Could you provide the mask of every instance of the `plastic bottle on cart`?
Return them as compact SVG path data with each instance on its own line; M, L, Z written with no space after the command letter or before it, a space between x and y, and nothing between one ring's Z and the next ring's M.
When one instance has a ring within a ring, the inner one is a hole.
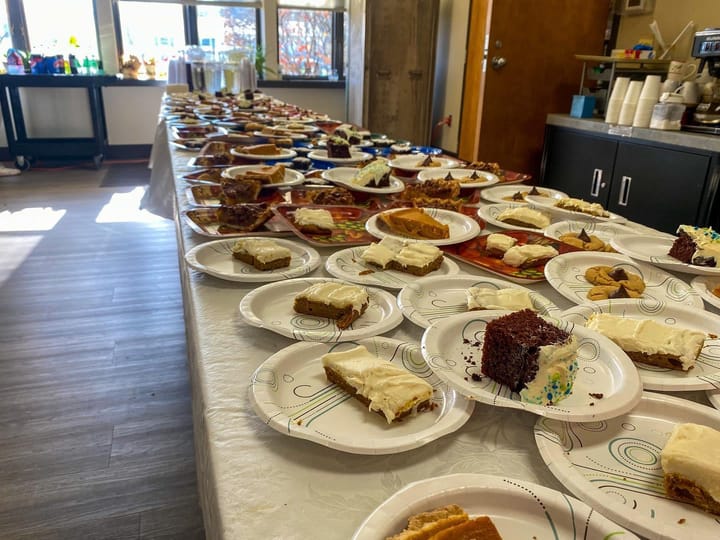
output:
M25 73L23 57L16 49L12 48L7 51L7 70L8 74L23 74Z

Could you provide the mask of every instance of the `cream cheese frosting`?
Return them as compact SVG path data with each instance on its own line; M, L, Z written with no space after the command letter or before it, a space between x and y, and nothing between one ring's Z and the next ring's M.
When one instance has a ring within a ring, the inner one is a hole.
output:
M322 356L323 367L328 367L339 375L362 396L369 400L369 410L374 411L381 411L389 424L402 413L433 397L433 388L429 383L406 370L372 354L362 345L349 350L329 353Z
M334 226L334 221L332 215L329 211L322 209L300 208L294 211L294 222L300 226L316 226L323 229L333 230Z
M600 217L608 217L609 213L603 208L603 206L597 203L592 203L576 198L564 198L557 201L555 205L556 207Z
M351 306L354 311L361 312L362 306L369 303L369 297L366 289L359 286L335 282L324 282L312 285L299 293L295 298L303 298L309 301L331 305L338 308L343 308Z
M519 221L539 229L543 229L549 226L551 222L550 217L543 213L533 209L524 206L522 207L511 207L506 209L499 214L496 219L503 222L509 219Z
M515 310L528 309L535 310L528 292L522 289L512 288L498 289L475 287L470 287L467 291L467 300L468 310L489 309Z
M386 237L377 244L373 242L361 255L361 259L367 262L383 268L387 268L393 260L404 267L410 266L419 267L423 267L442 256L442 251L437 247L431 244L423 242L411 242L395 239L390 237Z
M675 474L693 482L709 494L716 501L720 502L720 432L706 426L690 423L676 425L671 434L661 453L661 463L664 474Z
M527 383L525 388L520 391L521 399L526 402L538 404L556 404L570 394L578 369L576 354L578 346L576 337L571 335L569 339L563 343L541 346L539 350L538 361L538 370L533 380Z
M390 168L385 161L374 161L362 168L351 181L352 184L360 186L366 186L369 184L375 184L381 180L386 175L390 173Z
M486 240L486 249L498 251L505 252L512 247L517 243L517 239L503 234L497 233L489 234Z
M713 258L715 262L714 267L720 266L720 234L710 227L702 228L689 225L682 225L678 228L677 233L683 232L689 236L694 242L696 246L696 251L692 254L691 262L698 258Z
M409 242L395 255L395 261L404 266L409 266L422 267L432 262L442 255L441 250L437 247L428 243L416 242Z
M645 353L649 355L658 354L663 354L677 357L682 363L682 369L686 371L693 366L706 337L704 333L684 328L678 328L659 323L649 319L631 319L605 313L594 313L589 317L585 326L609 338L625 351Z
M390 237L385 237L378 243L372 243L361 255L361 259L366 262L373 264L382 268L386 268L396 255L405 245L405 241Z
M509 266L518 267L530 260L543 259L550 258L558 255L559 253L556 249L551 246L547 246L536 244L528 244L521 246L514 246L507 250L503 257L503 262Z
M237 241L232 248L232 253L245 253L253 257L260 262L264 263L286 258L291 257L291 251L287 248L269 239L253 238L249 239L242 239Z

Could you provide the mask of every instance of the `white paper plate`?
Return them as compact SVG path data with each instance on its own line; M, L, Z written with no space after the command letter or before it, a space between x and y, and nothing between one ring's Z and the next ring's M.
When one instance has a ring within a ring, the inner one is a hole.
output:
M484 188L499 183L499 178L495 175L486 171L478 171L467 169L449 169L427 168L418 173L417 180L424 181L434 179L445 179L449 173L455 180L470 178L474 173L480 178L474 181L461 181L459 185L463 188Z
M545 235L559 240L562 235L570 233L576 234L581 232L584 228L588 234L596 236L605 243L610 243L613 238L617 235L631 233L630 229L623 225L609 222L570 221L560 221L552 224L545 229Z
M624 299L619 299L577 306L563 312L560 317L578 325L585 325L591 313L609 313L635 319L650 319L660 323L699 331L715 335L720 334L720 316L692 307L687 307L674 303L667 303L655 306L651 309L636 301ZM676 391L706 390L720 387L720 339L708 337L694 367L687 372L635 363L645 390Z
M345 330L338 329L335 320L296 313L293 309L294 297L309 286L322 282L348 283L341 280L325 278L299 278L264 285L248 293L241 301L239 307L241 317L250 325L269 330L290 338L302 341L333 342L350 341L382 334L398 326L403 320L394 296L380 289L368 288L369 304L364 314Z
M271 184L263 184L263 188L276 188L287 187L301 184L306 180L303 174L293 169L285 168L284 175L284 182ZM233 178L238 175L246 172L259 170L264 165L245 165L241 166L234 166L223 170L221 175L226 178Z
M315 150L308 153L307 157L315 160L342 164L357 163L371 159L373 155L366 152L350 150L350 158L343 158L329 157L327 151L328 150Z
M613 247L618 251L634 259L650 263L656 266L672 271L698 275L708 275L720 277L720 268L698 266L684 263L667 254L675 240L658 236L649 236L633 234L626 234L615 237L612 242Z
M628 414L607 421L575 424L540 418L534 427L535 439L542 457L557 479L580 499L609 518L645 537L661 540L680 539L707 539L720 537L720 519L691 505L665 499L660 454L675 424L693 422L720 430L720 413L712 408L678 398L645 392L638 406Z
M471 517L489 516L503 538L510 540L517 539L597 539L638 540L636 536L613 523L579 500L543 486L524 481L487 475L464 473L426 479L409 484L382 503L361 525L351 540L377 540L387 538L405 529L409 516L452 504L460 505Z
M720 390L707 390L706 394L710 402L716 409L720 409Z
M530 289L506 280L475 275L462 274L451 276L427 276L406 285L400 292L398 296L398 304L403 314L413 323L426 329L433 323L459 313L467 313L467 302L466 293L467 289L474 286L482 288L497 289L511 288L524 290L528 292L534 308L540 315L551 316L557 316L560 310L555 304L541 294Z
M522 230L535 232L543 234L544 230L542 229L520 226L506 223L497 219L497 216L505 210L509 208L514 208L523 205L504 203L495 203L481 206L478 209L478 215L487 222L487 223L503 229L514 230ZM552 223L558 220L558 218L539 208L533 208L549 217Z
M642 387L637 371L632 362L620 348L608 339L583 327L561 320L553 320L554 324L576 336L578 340L578 371L571 394L556 405L548 406L527 403L520 400L519 394L485 376L478 382L472 380L471 374L480 374L482 359L482 344L487 322L512 312L488 310L462 313L437 321L426 330L421 341L423 355L431 369L444 381L467 397L491 405L525 410L540 415L567 421L579 422L609 418L622 414L633 408L641 397ZM589 393L603 393L603 399L592 398Z
M595 216L581 212L555 207L556 200L542 197L528 195L526 197L526 201L534 205L545 209L550 212L561 216L565 219L585 219L595 221L606 221L623 222L627 221L626 218L614 213L608 212L610 217L605 217Z
M714 295L712 291L717 287L720 286L720 278L705 276L698 276L691 281L691 285L694 290L698 292L698 293L704 301L716 309L720 309L720 297Z
M243 282L267 282L278 281L298 277L306 274L318 267L321 261L318 252L311 247L289 240L275 239L274 242L289 249L292 255L289 267L265 271L256 270L253 266L232 257L232 247L238 239L223 239L198 245L185 254L185 259L188 265L197 270L224 280Z
M333 276L343 280L365 285L395 289L400 289L422 278L409 273L392 270L381 270L371 265L364 263L361 256L369 246L365 245L344 249L331 254L326 261L325 268ZM459 266L452 260L445 256L441 265L437 270L430 272L427 276L438 276L444 279L459 272ZM364 273L371 269L373 273Z
M480 232L480 226L477 221L463 214L448 210L429 208L423 210L430 216L440 222L449 226L449 238L444 239L432 240L422 239L426 242L438 246L451 245L469 240L477 236ZM366 230L371 234L379 238L383 238L388 236L405 240L409 238L394 234L387 230L384 225L379 219L379 215L397 211L400 209L391 209L371 216L366 223Z
M396 177L391 175L389 178L389 186L385 187L375 187L361 186L353 183L352 180L358 173L360 169L348 167L335 167L337 168L324 170L321 174L322 178L351 190L362 192L380 194L389 194L402 192L405 188L405 183Z
M253 373L249 396L256 413L267 424L281 433L315 442L324 446L355 454L386 454L397 453L420 447L438 438L455 431L468 421L475 404L456 393L429 370L417 345L383 337L372 337L350 344L296 343L274 354ZM399 365L430 383L434 388L433 402L438 406L389 425L384 417L374 412L334 384L327 381L320 358L326 353L351 348L357 344L364 345L370 352L383 359Z
M520 204L527 204L522 201L512 201L506 200L506 197L510 197L519 192L529 192L533 186L519 186L515 185L511 186L501 185L485 189L481 193L481 197L486 200L495 203ZM565 193L551 188L543 187L536 188L542 193L546 193L552 200L558 200L569 196Z
M236 150L235 148L231 148L230 153L236 156L251 160L255 160L259 161L264 160L283 160L293 158L297 156L297 153L293 150L283 148L279 148L279 154L253 154L245 153L240 150Z
M674 302L693 307L703 309L703 304L699 294L685 282L651 265L633 260L621 254L593 252L574 252L560 255L550 260L545 266L545 275L551 286L572 302L579 304L593 302L587 298L587 293L593 286L583 277L588 267L602 265L621 268L641 276L645 283L646 288L641 298L635 300L643 305L646 310L653 311L658 309L660 304L667 302Z
M453 159L436 156L431 156L433 160L440 163L440 167L427 167L419 166L419 163L423 162L428 156L424 154L413 154L400 156L388 162L391 167L408 171L420 171L428 169L452 169L458 167L461 163L458 161Z

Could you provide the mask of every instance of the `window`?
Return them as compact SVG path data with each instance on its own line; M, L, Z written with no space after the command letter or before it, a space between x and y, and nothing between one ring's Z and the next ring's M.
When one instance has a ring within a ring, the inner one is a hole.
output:
M8 49L12 47L12 43L6 0L0 0L0 55L4 56Z
M168 61L178 54L185 46L185 36L183 10L182 4L136 2L130 1L119 1L117 4L122 45L123 60L127 61L131 55L135 56L140 60L146 62L155 62L156 76L161 79L166 77Z
M257 9L249 7L225 7L202 5L197 5L197 23L199 43L203 48L214 52L241 51L249 57L253 57L258 44L257 18Z
M49 2L45 0L23 0L23 4L27 28L27 32L31 53L50 55L60 54L67 55L71 53L78 57L88 56L98 56L98 48L93 0L65 0L61 2ZM71 45L71 37L76 44Z
M283 76L318 77L325 77L330 75L333 69L337 69L333 65L333 12L328 10L294 9L287 9L279 8L278 13L278 62Z

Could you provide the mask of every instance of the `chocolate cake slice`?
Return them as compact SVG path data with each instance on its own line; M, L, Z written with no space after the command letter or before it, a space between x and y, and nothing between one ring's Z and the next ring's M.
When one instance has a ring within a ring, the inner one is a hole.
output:
M539 404L553 404L570 394L577 370L576 354L577 344L575 337L541 318L529 309L524 309L496 319L488 323L484 337L481 373L519 393L523 401Z

